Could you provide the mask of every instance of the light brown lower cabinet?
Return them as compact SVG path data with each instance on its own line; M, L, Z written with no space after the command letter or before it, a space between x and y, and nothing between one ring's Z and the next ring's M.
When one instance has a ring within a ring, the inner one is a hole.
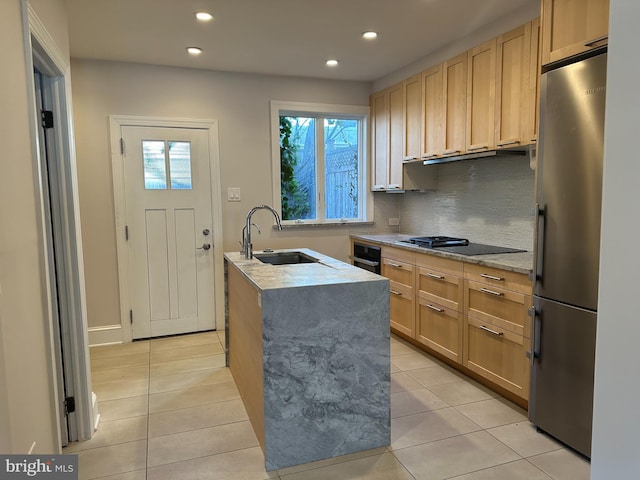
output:
M452 309L420 297L418 303L417 326L417 331L416 340L435 351L457 363L462 363L462 313Z
M529 361L525 355L530 349L530 339L486 322L470 317L465 317L464 330L463 365L470 370L524 399L528 399L529 391Z

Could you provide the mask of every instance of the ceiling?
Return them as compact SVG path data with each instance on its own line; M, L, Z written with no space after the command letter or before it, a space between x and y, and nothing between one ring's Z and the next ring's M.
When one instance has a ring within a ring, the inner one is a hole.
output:
M481 27L540 0L66 0L69 23L70 49L72 58L109 60L225 71L362 81L373 81L414 62ZM195 20L194 11L206 10L215 16L213 21L204 24ZM189 45L203 48L203 53L196 58L185 53ZM379 33L378 39L366 41L360 35L366 30L373 30ZM327 67L324 62L332 57L340 62L337 67Z

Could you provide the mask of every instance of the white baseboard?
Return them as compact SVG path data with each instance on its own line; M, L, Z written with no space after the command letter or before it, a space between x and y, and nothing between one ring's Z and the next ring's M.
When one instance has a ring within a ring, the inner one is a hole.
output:
M107 325L109 326L93 327L89 327L88 331L89 343L89 347L93 346L123 343L123 334L121 325Z

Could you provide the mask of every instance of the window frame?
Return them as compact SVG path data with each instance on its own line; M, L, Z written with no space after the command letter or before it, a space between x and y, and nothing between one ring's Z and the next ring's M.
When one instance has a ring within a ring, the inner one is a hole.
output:
M324 122L316 122L317 125L321 123L323 128L316 127L316 218L310 219L282 220L283 226L326 225L335 225L369 223L373 222L373 197L368 187L369 169L369 120L370 110L368 106L362 106L281 101L270 101L271 117L271 138L272 150L271 154L272 170L273 206L278 212L282 212L281 193L281 169L280 146L280 116L291 116L358 119L361 123L359 135L359 166L358 185L359 193L358 218L342 219L326 219L324 165Z

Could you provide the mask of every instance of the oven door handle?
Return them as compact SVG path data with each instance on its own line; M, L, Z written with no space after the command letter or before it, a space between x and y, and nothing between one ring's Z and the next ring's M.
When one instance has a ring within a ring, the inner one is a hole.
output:
M358 262L371 267L376 267L380 265L380 262L373 261L353 256L348 257L354 262Z

